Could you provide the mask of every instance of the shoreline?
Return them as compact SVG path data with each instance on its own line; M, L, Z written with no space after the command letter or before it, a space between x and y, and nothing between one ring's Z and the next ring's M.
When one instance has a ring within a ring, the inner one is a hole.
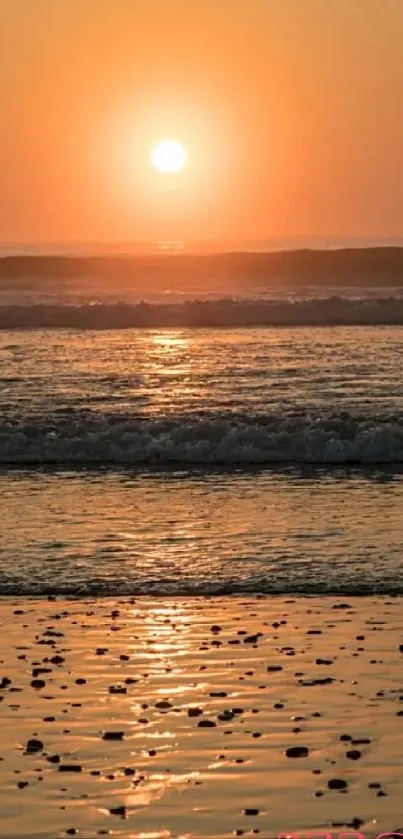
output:
M0 769L0 837L47 839L71 835L88 838L100 835L161 839L213 839L241 835L270 839L281 833L313 831L314 837L326 831L333 837L344 831L367 837L398 830L403 821L400 738L398 733L403 710L401 677L403 624L399 597L231 596L42 599L6 596L0 597L0 624L3 636L0 677L0 715L3 724Z
M286 604L301 601L320 601L326 604L330 601L337 601L355 600L357 604L369 601L380 602L392 605L395 601L403 599L403 591L376 591L370 590L359 593L351 589L332 591L300 591L295 589L276 591L264 591L260 586L259 590L254 590L217 591L201 593L192 589L173 592L161 589L160 591L111 593L90 591L82 592L72 591L28 593L22 592L0 593L0 606L22 601L30 603L93 603L118 602L128 606L163 601L175 603L182 601L186 603L193 600L212 603L223 600L230 602L239 601L248 601L253 602L268 600L281 601Z

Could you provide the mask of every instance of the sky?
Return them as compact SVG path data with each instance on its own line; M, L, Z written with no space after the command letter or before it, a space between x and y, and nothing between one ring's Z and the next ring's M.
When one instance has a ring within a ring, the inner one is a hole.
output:
M403 57L403 0L0 0L0 243L151 241L158 240L224 240L236 243L298 237L394 238L403 236ZM166 175L153 170L148 158L152 145L168 136L183 142L188 152L188 162L182 173Z

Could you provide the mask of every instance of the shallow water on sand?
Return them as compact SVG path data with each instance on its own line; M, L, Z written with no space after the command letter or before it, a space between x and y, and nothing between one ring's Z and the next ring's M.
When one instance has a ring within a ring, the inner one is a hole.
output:
M403 476L395 472L332 469L327 471L190 472L70 471L8 471L0 474L0 501L2 513L0 560L1 593L137 594L142 593L227 593L243 591L326 593L403 593Z
M305 839L361 835L368 839L402 827L401 726L401 643L403 627L401 602L379 598L230 598L153 598L52 602L5 598L0 601L0 627L2 634L2 673L9 681L1 687L0 836L45 839L75 835L87 839L102 835L132 839L228 839L236 835L269 839L295 831Z

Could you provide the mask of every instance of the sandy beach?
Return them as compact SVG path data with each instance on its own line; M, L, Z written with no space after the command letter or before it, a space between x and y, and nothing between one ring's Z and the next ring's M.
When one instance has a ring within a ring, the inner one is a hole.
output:
M400 600L368 598L199 598L182 599L46 600L7 598L0 602L2 641L1 668L0 837L109 836L153 839L249 836L271 837L296 831L338 836L341 831L357 831L368 837L403 827L401 762L403 714L402 652L403 620Z

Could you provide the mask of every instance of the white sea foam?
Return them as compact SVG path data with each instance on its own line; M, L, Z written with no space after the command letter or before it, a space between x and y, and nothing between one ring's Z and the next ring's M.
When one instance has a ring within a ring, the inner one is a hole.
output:
M190 416L168 421L134 420L128 417L70 420L41 424L37 421L29 424L3 425L0 429L0 462L4 464L60 463L119 465L164 465L175 464L204 467L292 463L298 464L403 463L403 425L400 419L378 420L331 417L324 419L270 417L266 422L263 418L222 417L213 415L208 418L196 420Z

